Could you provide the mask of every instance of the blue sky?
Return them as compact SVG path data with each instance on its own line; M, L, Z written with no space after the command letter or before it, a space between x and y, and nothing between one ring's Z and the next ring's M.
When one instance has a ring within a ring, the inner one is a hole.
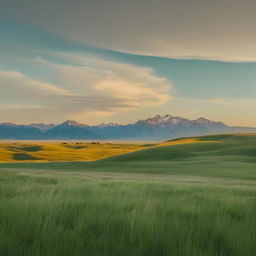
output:
M33 15L26 16L26 10L16 2L21 12L15 16L13 8L6 3L3 8L0 23L0 122L30 123L35 122L52 122L56 123L71 119L90 124L105 122L127 123L158 114L166 114L177 115L193 119L203 116L215 120L220 120L232 125L256 126L256 56L254 56L256 49L250 48L255 38L251 38L238 42L231 41L237 36L232 26L225 28L231 35L217 38L218 43L200 46L208 41L202 32L206 29L202 26L201 37L196 38L188 32L186 38L173 30L173 37L162 36L167 31L156 30L161 24L152 24L152 31L148 29L147 22L152 20L138 7L138 11L142 18L139 24L140 32L135 29L126 21L112 20L111 13L104 14L102 18L107 24L91 19L88 27L77 9L68 8L68 2L64 1L63 12L54 9L55 0L52 10L46 20L41 17L36 5L31 4ZM85 7L83 1L75 1L77 5L88 13L88 9L96 15L102 14L101 8L88 3ZM171 45L174 47L164 47L148 44L153 38ZM252 18L245 24L239 24L250 34L249 24L256 21ZM189 21L184 21L185 25L180 25L180 20L176 17L174 24L184 27L188 26ZM78 18L66 21L67 9L71 19L76 11ZM216 30L212 27L212 38L216 38ZM39 8L50 8L51 4L47 3ZM185 49L182 53L175 43ZM200 21L192 19L196 25ZM199 33L197 27L193 33ZM116 33L112 26L116 26ZM187 42L182 45L183 39ZM240 13L235 13L234 18ZM234 12L238 7L234 6ZM230 19L234 19L230 13ZM167 16L165 22L169 21ZM151 6L145 3L148 8ZM193 13L189 15L193 18Z

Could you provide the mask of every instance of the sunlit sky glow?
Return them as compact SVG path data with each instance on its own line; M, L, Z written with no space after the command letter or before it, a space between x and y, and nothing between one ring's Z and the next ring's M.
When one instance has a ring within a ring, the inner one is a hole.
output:
M96 124L103 122L127 123L158 114L168 114L181 116L193 119L202 116L214 120L221 120L231 125L256 126L256 15L256 1L252 0L203 0L143 0L139 1L131 0L98 0L92 1L42 0L0 0L0 122L30 123L35 122L59 123L68 119L74 119L83 123Z

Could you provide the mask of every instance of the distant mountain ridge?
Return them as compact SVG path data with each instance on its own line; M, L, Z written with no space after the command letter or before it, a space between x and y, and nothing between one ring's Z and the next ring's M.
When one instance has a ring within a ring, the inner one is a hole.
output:
M115 123L103 124L90 126L90 125L79 123L73 120L68 120L60 124L56 125L53 124L35 123L27 125L19 125L11 123L0 123L0 139L23 139L27 140L60 139L65 140L69 139L108 140L162 140L180 137L225 133L238 132L256 132L256 128L244 127L231 127L222 122L211 121L203 117L193 120L175 116L167 115L163 116L157 115L155 117L151 117L144 120L140 120L134 123L123 125Z

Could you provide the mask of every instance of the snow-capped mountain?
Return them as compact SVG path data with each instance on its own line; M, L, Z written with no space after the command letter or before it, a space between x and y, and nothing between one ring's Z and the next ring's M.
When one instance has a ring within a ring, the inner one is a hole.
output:
M100 135L95 133L89 129L89 125L79 123L73 120L68 120L56 126L51 129L47 130L42 136L48 138L53 139L100 139L101 137Z
M231 127L221 122L212 121L202 117L195 120L169 115L161 116L156 114L156 116L148 118L144 120L140 120L134 123L123 125L115 123L103 124L91 126L77 122L73 120L68 120L58 125L50 124L42 124L44 123L25 125L18 125L11 123L4 123L0 124L0 139L91 139L96 140L106 139L147 140L162 140L180 137L222 133L239 132L256 132L256 128L238 127Z
M138 124L142 124L152 126L159 126L166 127L171 126L173 127L181 125L188 125L191 121L188 119L183 118L179 117L175 117L170 115L166 115L162 117L159 115L156 116L152 118L149 118L145 120L141 120L136 123Z
M104 124L106 123L100 123L102 124L95 126L101 128L114 127L121 126L119 124L115 123L110 123Z
M189 123L191 121L189 120L184 118L171 116L172 115L166 115L162 117L159 115L156 116L152 118L149 118L145 120L141 120L136 123L141 124L145 124L153 126L170 126L185 125Z
M211 126L214 127L227 128L228 126L222 122L217 122L209 120L205 118L201 117L195 120L191 120L184 118L175 116L167 115L166 115L162 117L158 114L157 116L143 120L138 121L137 124L141 125L145 125L163 127L167 127L171 128L180 127L186 128L199 126L202 127L207 127L211 128Z
M209 120L203 117L201 117L197 119L192 121L193 122L197 124L206 125L212 126L210 125L222 127L227 127L227 125L222 122L217 122Z
M55 124L50 123L52 124L37 123L33 123L28 125L30 127L36 128L42 131L45 131L50 129L56 126L55 125Z
M57 126L60 127L89 127L89 125L80 123L76 122L78 121L72 120L68 120L64 122Z

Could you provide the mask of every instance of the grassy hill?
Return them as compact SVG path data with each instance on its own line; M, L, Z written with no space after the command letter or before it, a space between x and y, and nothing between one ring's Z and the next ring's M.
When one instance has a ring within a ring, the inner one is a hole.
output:
M160 255L189 256L241 256L256 255L256 217L256 135L219 135L175 140L138 151L92 162L21 163L0 164L0 255L24 255L28 256L45 255L85 255L96 256L121 255L156 256Z
M138 147L130 146L134 150L140 150L132 153L123 154L93 162L72 162L36 163L8 164L1 164L2 168L15 168L38 169L69 171L81 171L131 173L165 174L220 177L237 178L256 179L256 135L214 135L212 136L206 136L189 139L178 139L167 142L151 147L142 150Z

